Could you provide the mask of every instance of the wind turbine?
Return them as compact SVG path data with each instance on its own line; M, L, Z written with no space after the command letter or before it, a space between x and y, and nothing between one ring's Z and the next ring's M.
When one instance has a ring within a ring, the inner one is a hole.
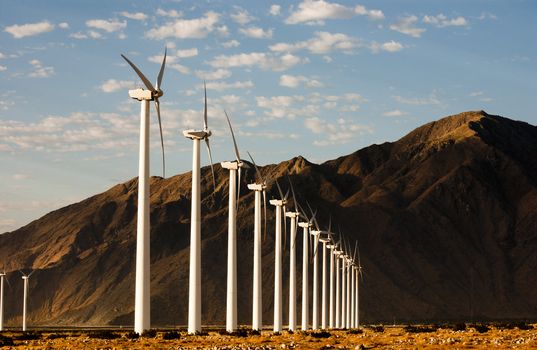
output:
M164 148L160 110L159 98L164 94L160 88L164 71L166 59L166 48L164 58L157 78L156 89L137 67L125 56L121 55L133 69L145 85L147 90L141 89L129 90L129 96L141 102L140 125L139 164L138 189L137 235L136 262L135 305L135 320L134 331L139 334L150 328L150 222L149 209L150 203L149 196L150 192L149 181L149 101L154 101L157 113L161 138L163 173L163 178L165 174Z
M351 279L352 261L349 250L347 250L347 254L345 258L345 261L347 265L346 272L347 272L346 277L347 281L346 282L347 291L346 289L346 328L351 328Z
M310 227L312 227L312 222L316 214L312 212L312 217L310 220L306 215L304 210L301 210L305 217L306 221L304 222L299 222L298 225L303 228L303 248L302 271L302 310L301 329L304 331L308 329L309 311L309 295L308 291L309 285L309 254L308 250L309 232ZM309 209L311 210L311 206Z
M361 263L360 258L359 247L357 243L358 262L356 268L356 314L355 319L356 323L356 327L357 329L360 325L359 312L359 280L361 277L363 282L363 275Z
M322 271L321 294L321 328L326 329L328 325L327 294L327 254L331 254L331 250L328 249L329 243L331 242L330 233L330 229L324 232L325 236L319 236L319 240L322 244Z
M284 216L285 218L285 206L287 202L287 197L290 191L284 196L276 179L277 186L280 195L280 199L273 199L268 202L275 207L276 216L275 231L275 259L274 282L274 309L273 332L282 332L282 239L281 235L282 217L282 207Z
M340 328L346 328L346 310L347 312L346 304L347 300L346 295L347 280L346 275L347 270L346 267L346 254L345 241L343 239L342 243L342 252L339 256L341 261L341 317Z
M266 233L266 182L263 178L253 158L249 152L247 152L254 166L260 182L255 182L251 184L248 184L248 188L255 192L254 224L254 228L253 279L252 315L252 330L260 331L262 328L262 271L261 248L261 193L263 196L263 203L265 223L265 235Z
M296 247L295 247L297 228L297 222L300 214L298 204L296 200L295 192L289 175L287 173L287 177L291 188L295 211L286 213L286 216L290 218L290 263L289 280L290 278L289 287L289 321L288 328L291 332L296 330Z
M334 251L333 251L336 262L336 266L335 273L336 277L335 286L335 328L341 328L341 274L340 257L343 252L339 249L339 245L340 244L336 243L336 247ZM341 243L341 237L339 241Z
M0 331L3 331L3 312L4 306L3 308L4 296L4 279L6 275L5 270L4 272L0 272Z
M23 292L23 308L22 331L26 331L27 329L26 317L27 313L27 301L29 292L29 288L28 284L30 276L36 271L32 271L29 275L24 274L24 272L20 271L23 275L22 278L24 283Z
M221 163L222 168L229 169L229 187L228 232L228 252L227 275L227 292L226 315L226 331L233 332L237 330L237 263L236 240L236 216L240 197L241 175L241 168L246 164L241 161L239 152L234 134L229 117L224 110L232 137L236 159L235 161L226 161ZM237 179L238 172L238 181Z
M328 236L330 240L330 244L326 246L330 251L330 265L329 296L329 328L336 328L335 310L336 306L335 299L336 294L335 277L335 263L334 259L337 258L335 252L337 249L337 245L334 241L329 226L328 232Z
M313 244L312 248L313 252L313 289L312 322L312 329L316 331L319 327L318 296L318 258L317 254L318 250L318 243L321 232L317 226L315 230L310 230L310 233L313 237Z
M212 134L208 127L206 86L204 84L204 91L205 95L204 104L204 126L203 130L197 130L191 129L183 131L183 135L193 141L192 176L191 224L190 245L189 287L188 333L193 334L201 332L201 199L200 176L200 140L204 140L206 144L211 165L211 169L213 181L213 189L216 185L215 182L213 165L209 139Z

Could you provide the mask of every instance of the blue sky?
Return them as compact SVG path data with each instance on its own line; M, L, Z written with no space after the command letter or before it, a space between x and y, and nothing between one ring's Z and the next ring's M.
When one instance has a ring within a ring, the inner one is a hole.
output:
M467 110L479 110L537 124L533 103L537 86L537 1L342 1L112 1L29 0L0 2L0 215L0 232L13 230L54 209L89 196L137 176L139 117L139 103L128 98L128 90L142 86L140 81L120 57L121 52L134 61L150 80L155 81L165 45L169 54L161 101L168 176L191 170L191 142L182 136L183 129L202 127L202 85L205 78L208 87L209 117L215 162L234 158L223 110L230 114L242 153L249 150L260 164L276 163L300 154L315 163L335 158L371 144L394 141L421 124ZM158 129L152 108L151 143L151 175L162 175ZM203 152L202 164L209 162Z

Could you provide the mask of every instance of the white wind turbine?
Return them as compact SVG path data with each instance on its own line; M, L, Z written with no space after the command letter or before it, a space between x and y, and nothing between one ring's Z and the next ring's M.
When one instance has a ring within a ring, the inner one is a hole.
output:
M304 331L308 329L309 313L309 295L308 291L309 285L309 251L308 247L309 237L309 230L312 226L316 213L312 213L312 217L310 220L307 216L305 211L301 209L300 211L304 214L306 221L304 222L299 222L298 225L303 228L303 248L302 271L302 298L301 329Z
M339 249L339 242L341 242L341 237L338 243L337 243L334 251L333 252L336 262L335 274L336 278L335 285L335 328L341 328L342 324L341 323L341 266L340 262L341 260L340 256L344 253Z
M355 314L355 326L357 329L360 325L359 310L359 280L361 277L363 282L363 273L360 258L359 246L356 243L358 258L357 264L355 263L356 272L355 283L356 283L355 287L356 291L355 296L356 301Z
M312 235L313 239L313 244L312 248L313 252L313 290L312 294L313 298L312 309L312 329L316 331L319 327L319 319L318 304L319 306L318 297L318 264L318 258L317 254L318 250L318 244L321 232L318 227L314 230L310 230L310 234Z
M352 263L352 259L350 255L350 251L348 248L345 260L346 264L346 288L347 286L346 293L346 328L351 328L351 281Z
M355 329L357 326L356 311L357 310L356 293L357 292L356 287L357 271L356 254L358 243L356 240L353 256L351 260L351 306L350 310L351 314L350 327Z
M291 189L294 203L294 211L286 213L286 216L290 218L290 261L289 280L290 278L289 287L289 309L288 328L291 332L296 330L296 247L297 223L300 213L293 186L288 173L287 176Z
M240 197L241 175L241 168L246 165L241 159L234 134L229 117L224 110L226 116L233 142L236 160L232 161L226 161L221 163L222 168L229 170L229 187L228 232L228 252L227 275L227 292L226 315L226 331L233 332L237 330L237 262L236 239L236 216Z
M254 191L255 195L254 222L254 228L253 279L252 315L252 330L260 331L262 328L262 276L261 243L261 193L263 196L263 204L265 223L265 236L266 234L266 182L263 178L253 158L249 152L247 152L254 166L260 182L256 182L248 185L249 189Z
M5 270L4 272L0 272L0 331L3 331L3 312L4 306L3 308L4 298L4 279L6 275Z
M282 332L282 238L281 234L282 224L282 208L283 210L283 217L285 217L285 206L287 202L287 197L290 191L284 196L276 179L277 186L280 195L280 199L273 199L268 202L275 207L276 216L275 223L275 254L274 259L275 259L274 282L274 309L273 332Z
M346 264L347 256L345 247L345 243L346 242L342 241L342 253L340 254L341 266L341 317L340 328L347 328L346 319L346 310L347 312L346 304L347 300L346 296L347 288L347 268Z
M330 260L329 285L329 318L328 322L329 328L336 328L335 311L336 306L335 299L336 294L335 277L335 259L337 259L335 252L337 249L337 245L334 241L329 227L327 234L329 239L329 244L325 247L329 249Z
M29 284L29 279L31 276L35 271L33 271L28 275L24 274L24 272L20 271L23 275L22 278L24 283L23 292L23 308L22 327L22 331L26 331L27 329L26 317L27 313L27 302L29 291L29 287L28 282Z
M183 131L183 135L193 141L192 176L191 224L190 245L189 287L188 333L193 334L201 332L201 199L200 176L200 140L204 140L206 144L211 165L211 169L213 181L213 188L215 188L215 182L213 165L209 139L212 134L208 128L207 105L207 97L206 88L204 85L204 91L205 95L204 102L204 126L203 130L197 130L191 129Z
M321 294L321 328L325 330L328 326L328 314L327 295L328 297L327 282L328 277L327 274L327 254L332 255L328 247L330 246L331 239L330 234L330 225L329 230L324 232L323 231L324 235L320 236L319 240L322 244L322 271Z
M149 208L150 204L149 195L149 119L149 101L154 101L157 113L161 138L163 173L165 177L164 147L160 111L159 98L164 94L160 87L164 71L166 59L166 48L164 58L157 78L156 89L137 67L128 59L123 55L121 55L133 69L145 85L147 90L141 89L129 90L129 96L141 102L140 125L139 164L138 189L137 237L136 260L135 303L135 320L134 331L139 334L150 328L150 223Z

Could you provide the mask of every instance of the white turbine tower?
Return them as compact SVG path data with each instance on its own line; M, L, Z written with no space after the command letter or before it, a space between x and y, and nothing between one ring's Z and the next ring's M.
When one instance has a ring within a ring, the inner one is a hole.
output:
M351 322L351 328L356 328L356 274L357 269L356 266L357 266L355 258L356 258L357 241L356 240L353 256L351 260Z
M361 277L363 282L363 275L361 263L360 259L359 246L357 245L358 260L356 268L356 296L355 294L356 300L356 313L355 318L356 324L356 328L359 328L360 324L359 311L359 280Z
M280 194L280 199L273 199L268 202L275 207L276 216L275 229L275 254L274 259L275 259L274 282L274 309L273 332L282 332L282 234L281 230L282 228L282 209L283 211L283 217L285 217L285 206L287 202L288 191L284 197L276 179L276 183Z
M3 308L4 300L4 279L6 275L5 270L4 272L0 272L0 331L3 331L3 312L4 306Z
M136 262L135 305L135 320L134 331L139 334L150 328L150 221L149 210L150 202L149 197L150 193L149 182L149 126L150 122L149 115L149 101L154 101L158 118L161 140L162 154L163 178L165 174L164 146L161 120L159 98L164 94L160 88L162 81L166 59L166 48L164 58L157 78L156 89L137 67L128 59L123 55L121 55L125 60L133 69L145 85L147 90L141 89L129 90L129 96L141 102L140 125L139 164L138 189L137 235Z
M336 292L335 287L336 289L335 282L335 250L338 248L333 240L332 235L329 228L328 233L330 243L326 246L329 250L330 259L329 288L329 320L328 325L331 329L336 327L335 312L335 296Z
M23 275L22 278L24 283L23 290L23 306L22 327L22 331L27 331L27 324L26 320L27 310L27 302L29 291L29 287L28 282L29 284L29 279L31 276L35 271L32 272L28 275L24 274L24 272L20 271Z
M207 98L206 87L204 86L205 97L204 102L204 126L203 130L197 130L191 129L183 131L183 135L193 141L192 176L191 224L190 245L189 287L188 333L193 334L201 332L201 199L200 176L200 140L204 140L206 144L211 165L211 169L213 181L213 188L215 188L215 182L212 158L209 141L209 138L212 134L208 128L207 107Z
M301 212L304 213L306 221L304 222L299 222L298 226L302 227L303 231L303 248L302 271L302 302L301 325L301 329L304 331L308 329L309 313L309 270L309 251L308 247L309 237L309 230L315 217L315 213L313 213L312 218L308 219L305 211L301 209Z
M294 212L286 212L286 216L290 218L290 251L289 258L290 256L289 285L289 307L288 328L291 332L296 330L296 249L297 223L300 213L293 186L289 174L287 177L291 188L294 204Z
M328 297L327 288L327 254L331 254L327 247L330 242L330 237L327 231L324 235L319 237L319 240L322 244L322 260L321 299L321 329L326 329L328 326L328 314L327 295Z
M340 257L342 252L339 248L337 243L334 251L334 255L336 262L335 277L336 275L335 288L335 328L341 328L342 324L341 323L341 266L340 261L341 261Z
M241 175L241 168L246 164L241 161L239 152L234 134L229 117L225 111L232 138L236 157L236 161L226 161L221 163L222 168L229 170L229 206L228 213L228 251L227 274L227 291L226 314L226 331L233 332L237 330L237 261L236 238L236 218L240 197Z
M346 255L345 250L344 243L343 241L342 254L340 254L341 266L341 318L340 327L342 328L346 328L346 300L347 302L346 295L346 280L347 282L346 275L347 270L346 267Z
M318 250L318 244L321 231L317 229L315 230L310 230L310 234L312 235L313 239L313 244L312 248L313 252L313 289L312 296L313 300L312 305L312 329L316 331L319 327L319 319L318 304L319 306L318 297L318 264L318 258L317 254Z
M261 193L263 196L263 204L265 223L265 236L266 234L266 183L261 174L250 153L247 152L254 166L260 182L256 182L252 184L248 184L248 188L254 191L255 195L254 222L254 251L253 256L254 260L253 265L253 286L252 309L252 330L261 331L262 327L262 276L261 243Z

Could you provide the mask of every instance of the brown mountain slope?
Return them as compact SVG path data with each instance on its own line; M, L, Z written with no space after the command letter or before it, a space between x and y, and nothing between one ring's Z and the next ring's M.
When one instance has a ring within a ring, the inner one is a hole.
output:
M431 320L485 318L537 318L537 254L537 127L482 112L467 112L424 125L396 142L370 146L354 153L317 166L300 157L279 164L262 167L261 171L273 179L282 177L288 168L301 201L307 200L318 208L321 222L326 223L330 212L346 234L360 242L362 262L366 270L361 292L361 312L363 320ZM135 179L93 197L50 213L20 229L0 236L0 261L5 262L14 289L6 291L8 324L18 324L20 320L22 285L17 269L37 269L31 280L30 316L33 324L133 324L134 260L137 184ZM185 324L187 319L190 197L190 172L165 179L151 178L151 255L152 321L154 325ZM209 167L202 170L202 275L203 323L223 325L225 317L227 206L227 173L216 165L217 190L213 195ZM246 324L250 323L251 309L253 197L244 184L254 180L251 170L245 177L238 216L239 321ZM263 248L263 286L264 324L272 323L273 249L273 208L269 208L269 233ZM284 270L284 300L287 304L288 270ZM300 237L297 243L298 257L302 247ZM273 192L275 184L270 180L269 190ZM284 266L288 269L288 258L285 254ZM286 179L279 182L286 187Z

